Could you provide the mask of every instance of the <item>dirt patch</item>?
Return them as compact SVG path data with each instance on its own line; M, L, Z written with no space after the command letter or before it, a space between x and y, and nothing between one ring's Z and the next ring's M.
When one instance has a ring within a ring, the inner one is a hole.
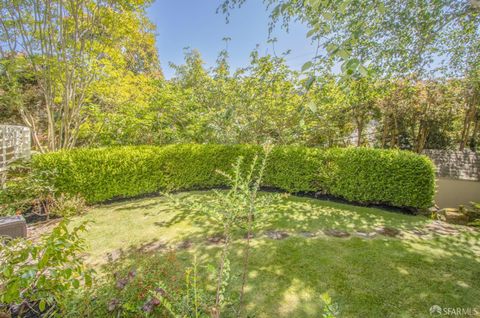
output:
M290 236L289 235L287 232L283 231L268 231L264 234L266 234L266 236L272 239L277 240L282 240Z
M156 240L150 242L142 244L137 248L138 251L143 252L154 252L164 250L167 248L167 245L163 242Z
M60 218L56 218L58 219L53 219L28 225L27 230L27 237L33 240L34 241L38 241L43 234L48 234L52 231L54 227L56 227L61 220Z
M120 259L124 254L123 250L121 249L117 249L111 252L106 253L106 257L108 262L114 262Z
M394 228L388 227L383 227L376 229L376 233L377 233L384 236L391 237L395 237L400 236L401 232L400 230Z
M328 229L323 231L325 235L335 237L341 238L345 238L350 236L350 233L349 233L345 231L334 229Z
M206 239L209 244L221 244L225 243L226 238L225 237L223 234L219 234L212 236Z
M417 229L413 230L412 229L411 233L416 236L421 237L428 235L429 233L425 231Z
M187 239L187 240L184 241L179 244L178 244L177 248L180 249L188 249L193 245L191 241Z

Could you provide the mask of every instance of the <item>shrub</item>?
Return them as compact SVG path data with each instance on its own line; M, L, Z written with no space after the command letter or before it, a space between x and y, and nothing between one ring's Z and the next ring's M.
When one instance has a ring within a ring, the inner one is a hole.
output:
M148 146L81 149L38 155L33 158L33 165L37 172L56 170L52 185L57 191L72 194L80 194L90 203L102 202L110 199L131 197L160 191L175 190L190 190L226 186L225 181L215 170L229 171L238 156L245 156L245 162L249 162L262 149L258 146L244 145L196 145L184 144L161 147ZM383 204L400 207L425 208L431 206L434 193L434 171L432 163L425 157L407 151L360 148L345 148L323 149L289 146L278 146L272 150L264 178L263 186L273 187L290 192L321 192L349 200L366 204Z
M50 215L54 216L63 217L70 217L83 214L87 212L88 208L84 199L84 198L77 194L73 195L61 193L61 194L55 197L52 201L52 206L50 211Z
M79 254L84 251L84 242L78 235L85 230L85 223L70 230L68 226L68 221L64 220L49 234L42 237L41 241L37 243L24 239L16 239L5 242L0 242L0 294L0 313L5 312L15 317L48 317L58 315L65 309L63 302L64 297L69 293L77 289L82 285L90 286L92 282L92 271L86 269Z
M0 215L13 215L19 213L23 213L27 210L39 215L48 215L52 203L55 190L52 186L52 178L55 173L55 169L41 170L32 170L30 163L28 162L19 161L9 167L9 173L5 188L0 189Z

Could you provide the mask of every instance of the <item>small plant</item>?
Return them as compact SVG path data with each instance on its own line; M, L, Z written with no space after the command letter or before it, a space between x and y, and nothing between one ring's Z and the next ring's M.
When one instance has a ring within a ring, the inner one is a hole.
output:
M0 206L3 215L7 215L22 214L28 211L38 215L49 217L54 199L55 189L51 181L55 173L54 169L51 170L39 171L31 169L30 163L21 161L9 166L9 178L4 189L0 189Z
M480 227L480 203L472 202L471 203L471 207L465 209L465 214L467 215L469 222L468 224L472 226L479 227Z
M67 294L83 286L89 287L92 283L92 271L85 268L79 255L84 249L84 242L78 234L86 230L86 222L72 229L68 227L68 220L63 220L53 230L50 234L43 236L38 244L25 239L17 239L4 242L0 247L0 269L0 309L13 316L24 316L28 314L33 314L44 317L59 315L63 311L62 301Z
M250 165L246 165L241 155L233 165L233 170L230 174L219 170L216 171L225 178L230 187L229 191L214 191L215 197L211 202L203 202L199 208L216 220L222 229L221 238L223 243L219 262L217 268L212 270L216 281L215 296L212 305L199 306L198 299L195 295L192 300L185 302L191 317L203 317L206 313L204 306L209 307L208 313L210 317L219 318L228 306L238 318L242 315L245 289L248 275L248 266L250 254L251 240L254 236L255 224L259 217L261 210L271 203L266 197L259 197L258 195L271 149L271 145L265 145L263 159L255 155ZM229 256L233 235L238 231L243 232L246 242L244 246L241 279L241 285L238 300L231 298L232 292L228 289L231 277L231 272ZM172 302L165 290L164 293L157 293L156 296L164 307L175 317L184 317L185 310L176 310L178 301ZM197 279L196 264L194 264L192 277L189 273L186 277L191 277L193 284L187 278L187 290L192 291L191 295L206 294L203 290L199 289L195 283ZM191 299L188 295L185 299Z
M331 296L327 293L321 294L321 298L324 304L323 312L322 317L325 318L335 318L339 315L338 305L332 301Z
M157 305L161 304L172 317L186 317L205 318L211 316L211 309L208 305L211 300L204 287L199 284L198 265L196 258L194 258L193 265L185 271L185 293L178 295L167 293L166 283L160 282L155 290L151 291L151 297L145 309L150 309L152 305Z
M272 149L270 145L264 146L264 155L259 167L258 164L259 159L257 154L253 159L249 168L244 175L242 171L243 158L239 157L231 175L220 171L219 173L223 175L228 181L231 188L226 194L218 191L215 192L219 203L217 209L213 209L213 213L220 217L220 221L224 224L224 236L229 239L225 241L220 268L221 270L223 258L227 259L228 253L228 243L229 243L233 226L237 226L246 230L246 242L243 253L244 257L241 278L242 280L237 312L238 318L241 314L243 309L244 293L248 275L248 266L250 254L251 240L254 235L255 220L257 219L260 206L264 207L266 202L257 196L267 164L268 157ZM218 295L222 295L223 291L221 272L219 270L219 281L217 287L216 311L218 314L213 317L220 317L220 309L221 303ZM226 262L227 267L230 264Z
M52 216L65 217L69 217L83 214L87 212L88 208L84 199L84 198L79 195L68 195L63 193L55 197L53 201L51 206L50 213Z

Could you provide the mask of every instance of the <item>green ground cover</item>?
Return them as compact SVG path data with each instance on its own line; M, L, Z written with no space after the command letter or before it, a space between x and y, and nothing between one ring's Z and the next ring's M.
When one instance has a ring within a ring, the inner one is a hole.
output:
M480 233L465 227L448 226L444 228L428 218L313 199L266 193L274 203L262 213L253 243L246 299L248 313L252 317L320 317L322 308L321 293L328 292L339 307L341 317L428 317L430 306L473 308L480 307ZM86 261L96 267L98 271L110 277L114 268L121 272L135 267L141 285L149 286L169 275L178 275L178 271L166 265L173 260L181 269L191 263L195 254L200 265L200 271L204 271L207 264L216 265L220 247L215 237L220 230L213 220L196 208L202 202L213 200L212 192L178 193L171 198L159 197L142 199L97 206L84 216L76 218L74 223L86 220L94 221L85 235L88 246ZM98 286L96 301L85 307L99 315L108 313L106 304L114 292L105 286ZM235 276L241 262L241 245L245 242L240 232L233 243L232 264L232 290L239 283ZM394 237L375 233L380 228L397 229L401 233ZM136 298L133 291L136 287L121 296L135 305ZM334 230L343 235L347 232L349 237L337 237L325 234ZM276 240L271 233L286 236ZM174 277L173 281L181 281L182 277Z

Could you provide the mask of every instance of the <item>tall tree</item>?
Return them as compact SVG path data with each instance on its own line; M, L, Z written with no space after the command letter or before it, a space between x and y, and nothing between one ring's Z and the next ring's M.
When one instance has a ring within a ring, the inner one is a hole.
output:
M366 72L365 66L370 64L382 75L399 75L414 74L421 78L432 74L431 70L435 68L435 60L445 52L440 51L442 37L447 33L453 34L451 28L458 30L462 20L471 19L473 29L478 30L479 22L476 18L480 10L480 6L476 0L408 0L404 1L388 0L365 1L361 0L263 0L269 10L271 19L270 29L280 22L286 29L292 20L305 23L310 29L307 36L318 42L322 49L320 53L341 62L345 74L351 74L357 71ZM234 8L243 4L247 0L224 0L218 10L228 14ZM457 47L455 41L445 41L443 45L448 53ZM326 61L316 57L314 61Z
M2 59L18 59L21 55L28 62L41 93L42 101L38 106L45 115L46 144L40 141L41 128L38 117L26 105L20 105L19 112L24 122L33 130L35 142L40 151L52 151L75 146L80 128L85 119L85 107L91 101L93 84L100 80L108 79L119 73L118 69L130 68L134 72L141 72L158 66L156 51L134 48L130 45L134 40L151 46L152 36L148 35L150 31L147 21L144 16L144 8L150 1L54 0L1 0L0 5L0 52ZM140 43L135 43L138 48Z

